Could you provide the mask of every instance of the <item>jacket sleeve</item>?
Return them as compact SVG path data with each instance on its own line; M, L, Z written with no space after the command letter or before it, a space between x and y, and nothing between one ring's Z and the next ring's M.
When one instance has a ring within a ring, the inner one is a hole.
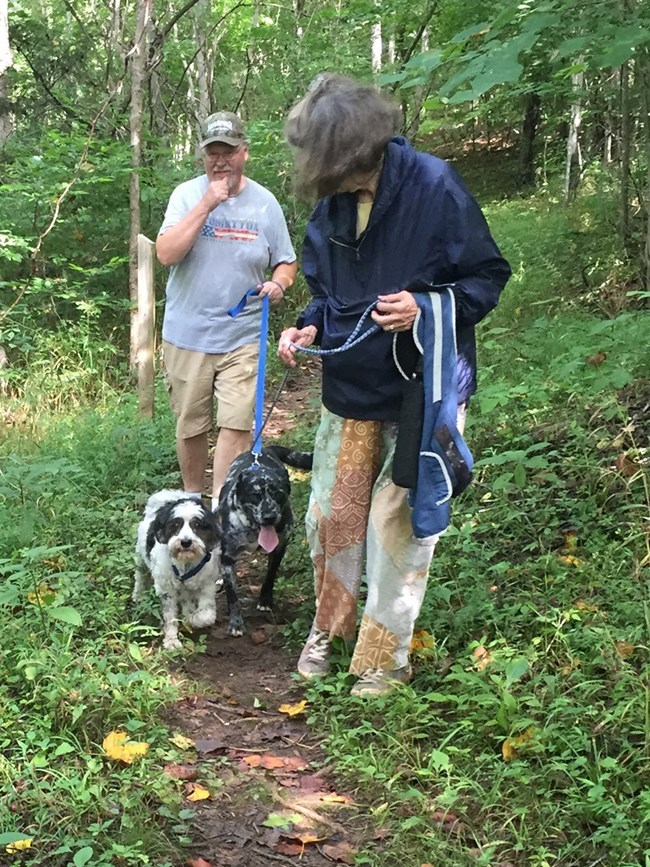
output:
M502 256L490 232L486 221L478 204L455 171L450 168L444 195L444 224L447 228L446 246L451 279L454 285L458 323L462 325L474 325L483 319L497 304L500 294L511 274L510 266Z
M313 237L316 231L311 221L307 227L307 231L302 250L302 269L312 296L312 300L298 316L296 325L299 329L309 325L315 326L318 332L314 342L319 345L322 335L326 302L326 295L317 279L317 260L316 251L319 240Z

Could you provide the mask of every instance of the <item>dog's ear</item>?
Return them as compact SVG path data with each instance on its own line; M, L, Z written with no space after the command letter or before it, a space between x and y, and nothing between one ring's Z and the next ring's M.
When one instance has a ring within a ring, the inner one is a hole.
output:
M150 525L147 536L147 549L150 550L156 542L166 545L169 540L166 530L169 519L171 508L169 503L157 511Z

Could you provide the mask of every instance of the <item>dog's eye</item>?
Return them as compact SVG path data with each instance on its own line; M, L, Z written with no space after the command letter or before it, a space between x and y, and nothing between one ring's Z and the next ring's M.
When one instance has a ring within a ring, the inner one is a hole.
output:
M170 535L177 535L180 531L183 525L183 521L179 519L174 519L168 524Z
M192 530L196 531L199 530L204 531L209 530L209 525L206 521L199 519L195 519L191 521Z

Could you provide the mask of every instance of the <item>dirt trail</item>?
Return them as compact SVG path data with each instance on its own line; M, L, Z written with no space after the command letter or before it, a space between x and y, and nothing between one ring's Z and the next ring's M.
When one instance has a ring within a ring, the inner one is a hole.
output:
M281 705L298 706L305 694L301 683L294 678L296 654L285 651L281 626L289 622L302 599L288 598L287 586L278 581L277 608L272 617L256 611L255 597L266 558L262 554L241 565L239 586L247 632L242 638L230 638L225 630L225 595L218 595L219 622L207 636L207 651L182 662L181 673L198 682L198 692L169 709L168 720L174 731L190 739L187 764L167 769L182 778L187 796L197 787L208 789L211 797L186 804L197 813L192 825L192 844L187 863L196 867L264 867L278 863L317 867L354 861L352 852L369 833L368 811L336 787L334 769L325 765L325 757L313 733L306 726L304 713L291 716L278 710ZM279 438L310 413L316 422L319 379L318 363L309 361L288 382L264 432L264 438ZM268 388L267 400L273 399L275 390ZM307 586L303 595L308 597L312 586ZM302 532L299 522L294 532Z

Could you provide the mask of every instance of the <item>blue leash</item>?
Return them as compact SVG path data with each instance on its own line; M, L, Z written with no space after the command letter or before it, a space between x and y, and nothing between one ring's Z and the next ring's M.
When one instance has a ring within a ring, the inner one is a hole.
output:
M361 316L353 331L341 346L333 349L320 349L309 347L303 347L290 341L290 346L295 349L308 354L319 356L326 356L333 355L348 350L357 345L372 334L380 330L380 326L374 323L363 333L359 334L363 324L368 316L374 308L377 303L373 301L366 309Z
M257 459L262 453L261 436L263 426L265 374L266 368L269 310L269 295L264 295L262 301L262 314L256 390L254 428L253 443L251 452ZM228 310L228 315L234 318L242 312L246 305L248 297L259 296L259 291L255 288L248 289L238 304Z

